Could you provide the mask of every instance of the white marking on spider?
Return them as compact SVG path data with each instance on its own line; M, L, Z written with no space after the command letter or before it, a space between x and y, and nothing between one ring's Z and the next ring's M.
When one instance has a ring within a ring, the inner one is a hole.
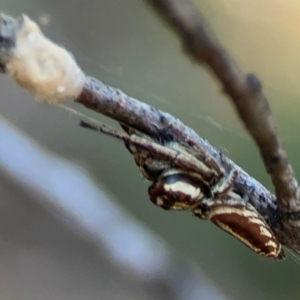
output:
M162 198L161 197L157 197L156 200L156 204L159 206L163 206L164 204L164 202Z
M270 246L276 249L277 247L277 245L273 240L269 240L266 244L265 242L265 246Z
M170 184L165 183L164 186L164 190L167 192L179 192L183 194L187 195L193 199L196 199L203 195L200 188L194 186L190 184L186 183L182 181L178 181L178 182Z
M177 169L173 168L168 170L163 173L163 177L165 177L173 175L187 175L191 178L197 179L203 182L203 179L200 174L193 172L186 172L180 169Z

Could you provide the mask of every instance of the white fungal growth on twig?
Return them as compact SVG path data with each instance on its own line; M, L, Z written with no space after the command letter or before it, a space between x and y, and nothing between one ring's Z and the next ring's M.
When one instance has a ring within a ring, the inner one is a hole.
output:
M85 76L75 61L71 53L54 43L44 36L37 24L24 15L22 24L16 36L16 45L11 49L10 58L6 65L6 71L17 84L31 93L35 99L55 104L61 103L67 100L76 98L81 92L83 88Z

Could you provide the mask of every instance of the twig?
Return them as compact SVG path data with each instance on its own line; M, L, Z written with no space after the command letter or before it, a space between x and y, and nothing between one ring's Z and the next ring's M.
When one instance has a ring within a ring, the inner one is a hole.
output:
M286 229L290 229L291 222L295 221L292 226L295 230L298 226L297 223L300 218L300 193L297 180L294 177L292 168L288 162L286 153L282 147L277 134L269 105L267 100L262 91L262 86L258 78L252 74L245 75L233 61L229 55L223 48L208 28L203 18L194 5L188 0L146 0L161 16L179 35L182 39L184 47L194 60L207 66L221 83L224 91L232 101L241 119L257 144L264 162L267 171L270 175L275 188L278 203Z
M97 80L85 75L68 55L67 51L56 45L52 45L48 39L43 36L36 24L23 15L15 20L2 15L0 33L4 38L0 46L0 60L3 71L9 74L16 83L29 91L33 96L50 103L62 103L71 97L85 106L108 116L125 125L133 128L157 141L175 141L186 148L188 152L194 155L219 177L223 175L223 167L226 172L233 169L237 170L238 175L234 183L234 191L241 195L249 195L249 201L263 217L283 244L300 253L300 238L296 222L287 224L288 216L284 210L282 219L278 210L275 196L268 192L264 187L208 143L197 135L194 131L172 116L126 95L119 90L110 87ZM7 33L7 24L15 29ZM230 82L235 79L240 80L240 76L230 77ZM238 84L241 95L244 89ZM197 19L195 15L191 20ZM115 136L124 140L121 136ZM106 128L102 124L101 128Z

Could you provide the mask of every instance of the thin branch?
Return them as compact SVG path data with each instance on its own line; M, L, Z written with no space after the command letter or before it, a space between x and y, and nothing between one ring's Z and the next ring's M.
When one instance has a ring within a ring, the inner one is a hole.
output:
M203 18L194 5L188 0L146 0L161 16L179 35L182 39L184 47L194 60L207 66L221 83L224 91L232 101L241 119L256 142L258 146L266 168L272 179L276 192L279 207L283 213L283 217L290 217L290 213L295 213L298 220L300 213L299 188L291 167L288 162L286 153L282 147L277 134L269 105L267 100L263 93L261 84L257 77L252 74L245 75L233 61L229 55L223 48L208 28Z

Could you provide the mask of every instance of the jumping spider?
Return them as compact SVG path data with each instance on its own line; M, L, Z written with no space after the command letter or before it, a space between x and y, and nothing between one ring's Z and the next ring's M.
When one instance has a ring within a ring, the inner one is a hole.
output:
M166 210L188 210L201 219L210 221L239 240L256 253L264 257L276 259L284 259L285 255L280 243L265 220L251 204L247 201L247 197L243 197L233 190L234 184L237 174L236 170L227 171L219 164L219 170L209 168L198 155L184 146L172 141L158 141L146 136L127 126L121 125L126 133L111 128L103 124L94 125L81 120L81 126L99 131L122 140L133 157L143 176L152 182L148 190L150 201ZM221 169L221 177L217 175Z

